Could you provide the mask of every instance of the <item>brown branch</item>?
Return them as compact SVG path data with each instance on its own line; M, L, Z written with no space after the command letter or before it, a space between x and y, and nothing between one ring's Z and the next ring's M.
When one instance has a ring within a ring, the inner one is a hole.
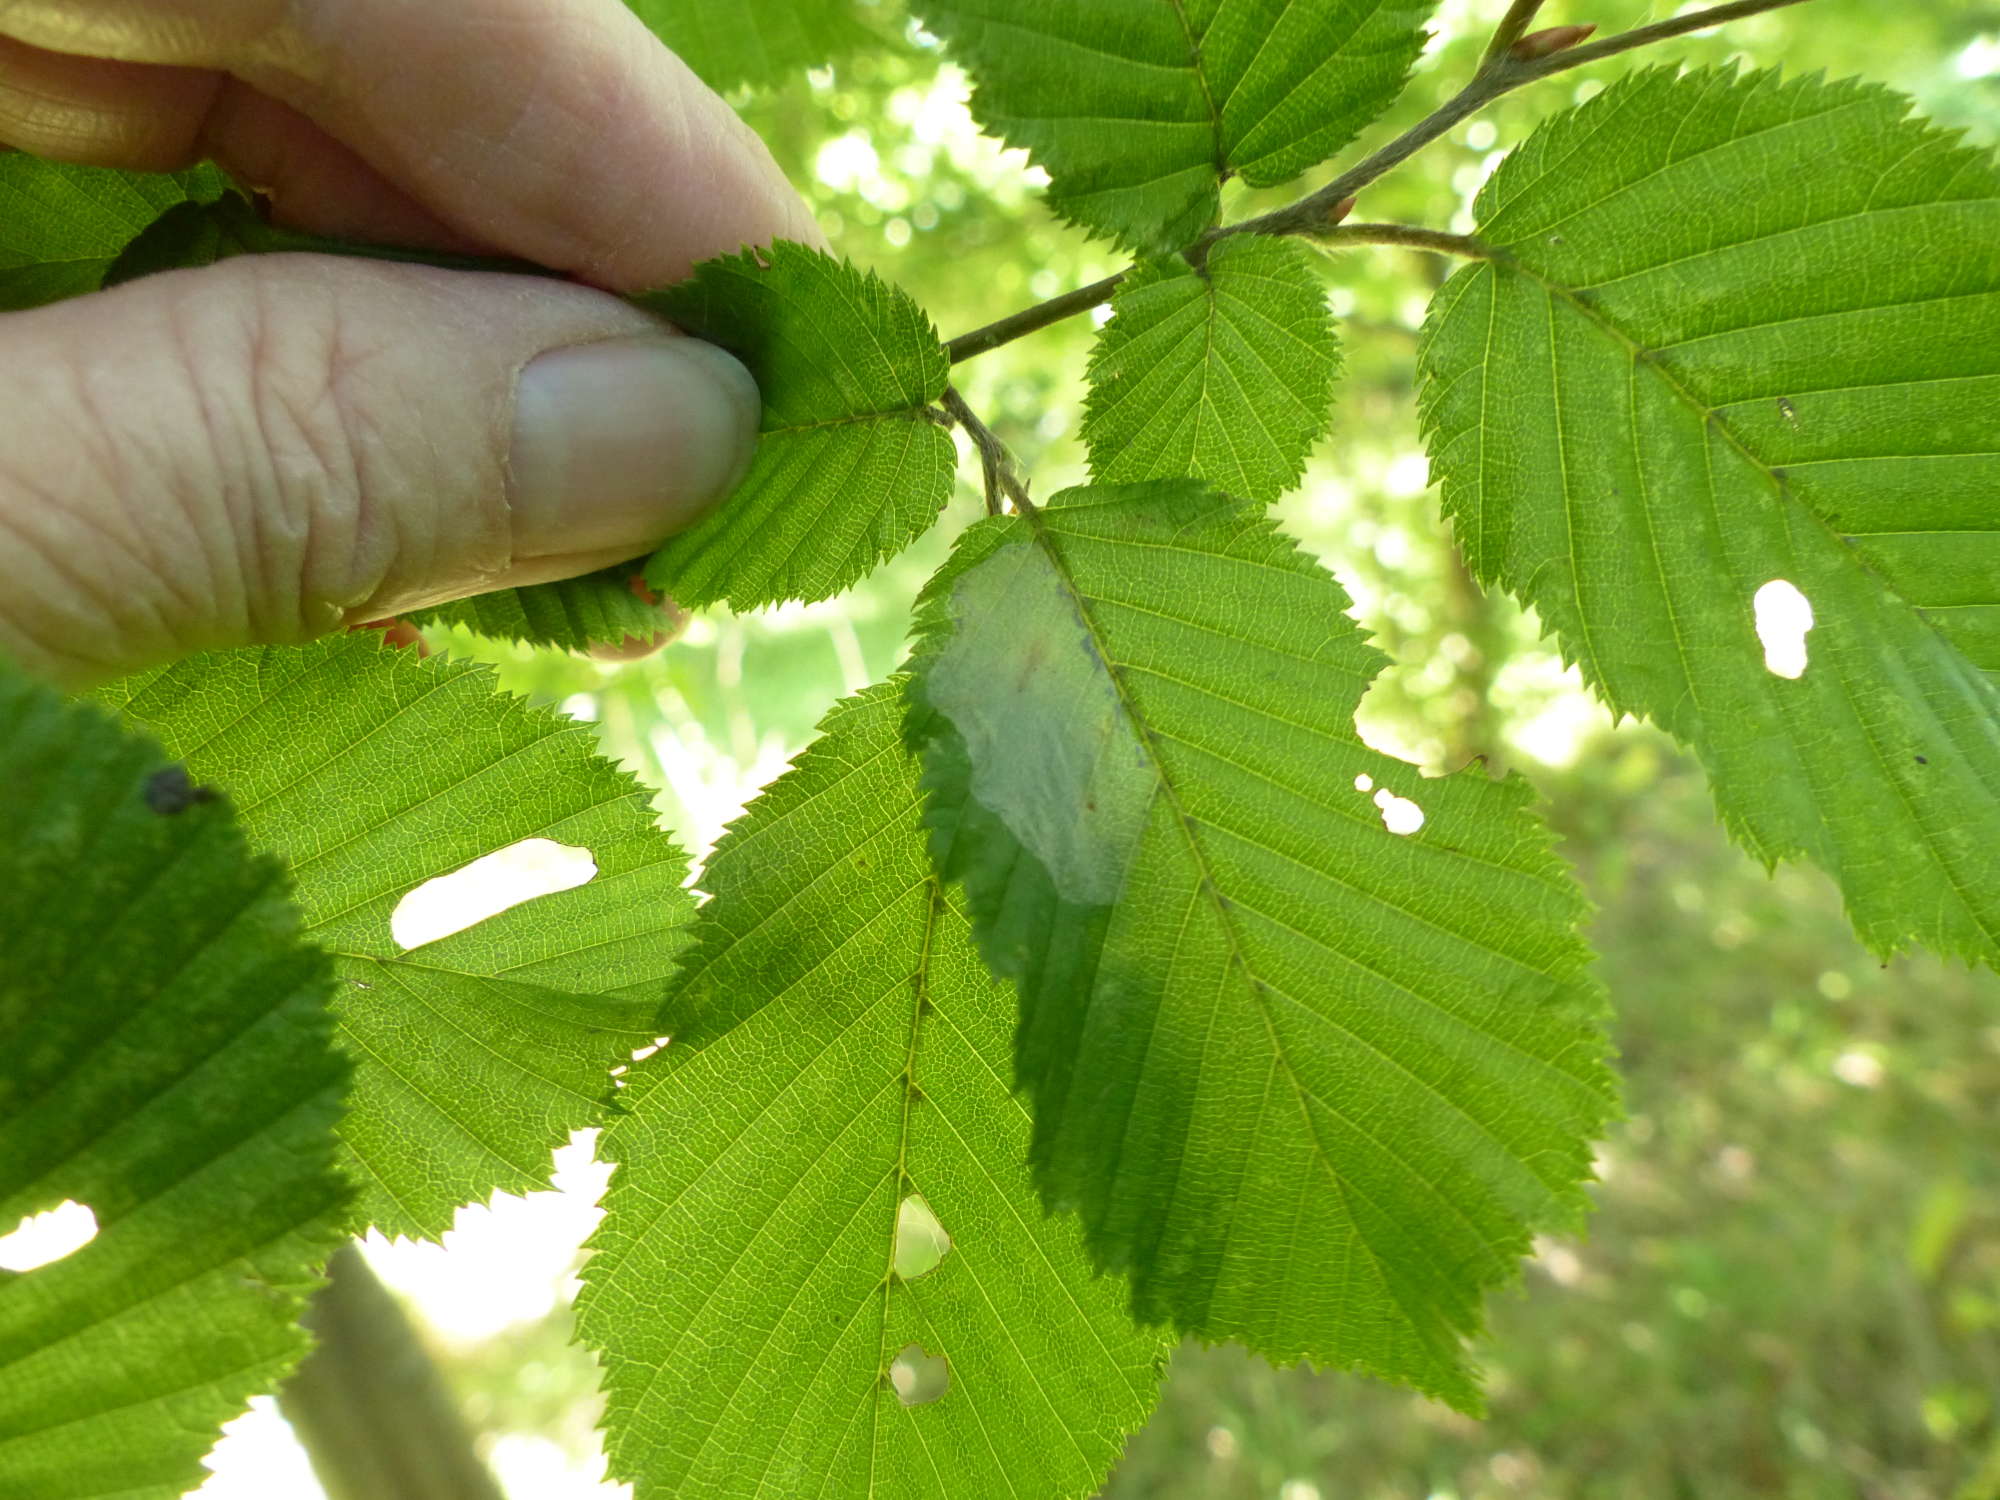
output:
M951 362L957 363L1099 305L1108 300L1129 273L1119 272L1109 277L1050 299L951 340L946 346Z
M1521 59L1509 51L1487 59L1465 87L1431 115L1323 187L1286 207L1209 232L1208 241L1243 233L1286 234L1308 233L1342 200L1359 192L1490 102L1529 83L1630 50L1757 13L1801 3L1806 0L1733 0L1695 13L1623 32L1590 44L1570 48L1538 59Z
M1423 120L1322 187L1291 204L1260 216L1211 230L1187 250L1188 259L1199 266L1213 242L1239 234L1304 235L1322 243L1339 240L1342 232L1327 227L1338 222L1346 201L1494 100L1527 84L1637 48L1806 0L1737 0L1537 57L1521 57L1515 49L1545 0L1515 0L1498 27L1477 72L1461 91ZM968 359L1108 301L1127 274L1122 272L1020 311L951 341L947 346L952 362ZM1369 242L1419 245L1456 254L1476 254L1473 241L1403 226L1374 226L1402 230L1404 237Z

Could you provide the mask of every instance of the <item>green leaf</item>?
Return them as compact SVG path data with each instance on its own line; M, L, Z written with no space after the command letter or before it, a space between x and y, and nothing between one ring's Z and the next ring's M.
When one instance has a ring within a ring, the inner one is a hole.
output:
M633 11L711 87L723 92L743 85L770 89L794 76L865 47L879 47L882 41L857 17L852 0L626 0Z
M1396 98L1422 48L1433 0L1115 0L1085 6L1072 0L918 0L913 9L974 75L973 112L984 128L1026 151L1050 176L1049 203L1063 217L1143 253L1181 248L1218 222L1220 181L1234 175L1257 187L1281 184L1332 155Z
M150 174L53 162L18 152L0 153L0 311L26 309L97 290L122 251L163 213L186 201L211 202L228 190L229 180L217 169L208 165L170 174Z
M174 204L127 244L103 275L101 284L104 289L162 271L206 266L224 258L269 249L272 234L247 198L231 190L210 201L192 199Z
M1243 497L1270 502L1299 481L1309 448L1326 430L1340 350L1323 293L1305 249L1289 242L1246 234L1217 243L1200 273L1176 257L1136 265L1113 300L1113 316L1100 333L1088 374L1091 385L1082 428L1094 477L1100 484L1194 476Z
M930 320L908 296L877 278L801 245L782 241L773 247L704 262L688 282L636 299L692 334L720 345L741 358L758 382L765 405L762 435L751 470L728 501L704 521L665 543L647 566L648 583L691 609L723 599L737 609L832 597L929 528L951 492L956 446L930 409L944 392L950 363Z
M959 901L944 890L926 858L915 766L901 745L901 693L889 683L836 707L816 742L728 834L709 864L697 947L674 1000L674 1042L639 1069L602 1147L618 1164L578 1307L582 1336L606 1352L611 1467L638 1481L638 1494L1091 1495L1154 1402L1164 1346L1125 1316L1121 1285L1093 1277L1074 1224L1043 1214L1024 1163L1030 1119L1008 1085L1012 998L980 965ZM893 1367L912 1345L948 1378L937 1399L907 1404Z
M46 1500L177 1496L200 1480L200 1458L254 1392L270 1389L307 1347L295 1319L344 1223L346 1190L332 1164L345 1065L332 1048L327 960L298 937L298 919L277 862L251 856L225 802L201 796L150 740L122 732L97 707L67 703L0 666L0 1111L0 1232L21 1216L72 1200L95 1213L97 1236L64 1258L18 1275L0 1271L0 1494Z
M644 562L633 562L566 580L501 590L456 601L407 615L409 622L420 627L457 626L489 638L579 651L597 643L616 645L629 638L640 639L674 630L678 620L668 607L644 601L631 586Z
M2000 442L2000 175L1989 157L1905 116L1906 101L1870 85L1656 70L1634 76L1542 129L1489 181L1476 212L1495 259L1462 272L1438 295L1423 342L1424 414L1445 505L1473 569L1530 602L1614 710L1649 716L1701 755L1730 831L1765 862L1804 855L1836 876L1863 939L1884 954L1919 940L1952 955L2000 962ZM1813 616L1802 676L1767 668L1755 600L1778 581L1803 594Z
M392 1233L438 1235L459 1204L546 1185L552 1147L598 1117L611 1066L654 1038L653 1017L684 942L693 902L683 888L685 857L655 824L645 790L595 754L588 728L495 692L488 668L386 649L362 632L302 647L215 653L112 685L103 698L160 738L199 780L233 796L251 844L289 862L308 936L335 955L340 1038L358 1064L343 1136L369 1221ZM597 872L587 883L525 902L456 933L406 949L391 934L390 915L411 889L530 838L588 850Z
M1574 931L1584 906L1517 777L1495 784L1479 767L1434 780L1361 744L1351 715L1381 660L1346 616L1347 595L1250 506L1188 481L1066 491L1033 516L981 522L925 592L920 620L910 731L924 757L927 816L939 867L965 882L982 951L1020 990L1019 1076L1035 1098L1034 1168L1050 1207L1080 1212L1097 1263L1131 1275L1136 1316L1287 1359L1303 1356L1403 1380L1466 1409L1479 1400L1458 1343L1479 1327L1482 1290L1510 1277L1535 1225L1574 1225L1583 1213L1590 1138L1615 1109L1587 950Z

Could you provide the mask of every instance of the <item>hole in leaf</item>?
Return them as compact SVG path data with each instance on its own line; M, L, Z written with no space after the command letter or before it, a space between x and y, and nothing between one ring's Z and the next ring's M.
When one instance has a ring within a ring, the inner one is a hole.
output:
M1425 815L1420 806L1412 800L1397 796L1385 787L1376 791L1373 800L1380 811L1385 828L1393 834L1407 836L1419 830L1425 822Z
M947 1392L950 1382L948 1361L942 1356L929 1355L919 1345L912 1343L902 1349L891 1364L889 1372L891 1383L901 1403L907 1407L925 1404L937 1400Z
M899 1205L892 1258L892 1267L897 1277L905 1281L914 1281L934 1271L951 1247L950 1237L922 1197L914 1193L905 1197Z
M1374 787L1373 777L1365 773L1355 776L1353 784L1357 791L1365 793L1370 792Z
M1764 650L1766 668L1775 675L1795 680L1804 674L1808 661L1805 637L1814 625L1813 611L1805 595L1787 580L1775 579L1758 588L1753 598L1756 632Z
M391 937L404 950L412 949L465 929L524 902L583 885L598 872L591 851L533 837L488 854L451 873L429 880L406 893L391 915Z
M630 1055L630 1059L635 1062L644 1060L655 1054L671 1041L669 1036L659 1036L654 1039L652 1043L634 1050ZM620 1068L613 1071L622 1071L622 1064Z
M71 1200L65 1200L52 1208L24 1218L12 1232L0 1238L0 1269L16 1272L26 1272L61 1259L90 1243L99 1231L95 1215L88 1206Z

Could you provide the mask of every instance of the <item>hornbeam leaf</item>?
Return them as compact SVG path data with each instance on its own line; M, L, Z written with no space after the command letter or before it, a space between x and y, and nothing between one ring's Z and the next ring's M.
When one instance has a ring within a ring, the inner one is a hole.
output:
M722 92L743 85L769 89L800 73L868 46L880 46L880 39L857 18L852 0L627 0L632 10L710 86Z
M1107 0L917 0L914 10L950 47L976 79L972 110L984 128L1028 152L1050 175L1049 203L1063 216L1142 253L1179 249L1218 221L1220 181L1234 175L1255 186L1276 186L1330 156L1395 99L1421 50L1434 0Z
M1030 1119L1009 1085L1012 996L980 964L959 899L944 888L927 860L915 765L902 746L900 688L887 683L835 708L818 739L727 835L708 867L696 947L673 1001L674 1041L636 1070L602 1149L617 1165L579 1303L580 1331L606 1355L611 1467L649 1495L1090 1495L1154 1402L1164 1345L1125 1315L1122 1285L1093 1277L1074 1223L1044 1214L1024 1163Z
M1287 1359L1303 1356L1397 1378L1468 1409L1479 1399L1459 1342L1479 1326L1482 1290L1511 1276L1535 1225L1573 1225L1583 1213L1590 1138L1615 1108L1587 949L1574 931L1584 905L1516 778L1496 783L1476 768L1434 780L1361 744L1351 717L1381 659L1346 616L1347 595L1250 506L1191 481L1065 491L1035 514L971 528L922 601L909 730L925 761L926 815L940 868L964 881L982 951L1021 991L1017 1069L1035 1104L1032 1164L1050 1207L1078 1211L1098 1265L1130 1274L1136 1316Z
M1140 263L1121 286L1093 354L1083 430L1094 478L1101 483L1193 476L1243 497L1271 501L1298 482L1308 450L1327 427L1339 348L1323 292L1305 251L1290 242L1245 234L1217 243L1200 272L1176 258Z
M2000 244L2000 174L1990 158L1905 115L1906 101L1874 86L1718 72L1638 74L1543 128L1494 175L1478 201L1479 234L1495 257L1460 273L1437 296L1422 345L1425 419L1445 505L1473 569L1534 605L1588 680L1616 711L1649 716L1701 755L1730 831L1764 861L1807 856L1838 879L1860 935L1885 955L1918 940L1946 953L2000 963Z
M164 743L197 781L229 792L253 847L281 855L292 871L307 936L335 955L338 1034L357 1064L343 1138L367 1219L390 1233L437 1236L456 1209L499 1188L524 1192L547 1184L552 1147L599 1116L612 1066L655 1038L653 1018L684 943L693 901L682 888L685 857L655 825L644 789L599 758L586 727L495 692L489 669L388 649L361 632L307 646L214 653L111 685L100 696ZM394 931L391 917L412 890L530 840L588 853L590 879L508 908L449 935Z
M0 152L0 311L26 309L97 290L126 247L163 215L184 202L212 203L229 189L229 178L210 165L170 174L150 174L53 162L20 152Z
M765 404L762 434L752 467L731 498L709 517L664 544L647 565L647 582L690 608L724 599L739 610L791 600L818 601L839 592L929 528L950 493L957 449L931 409L947 383L949 360L928 317L907 295L875 277L799 244L780 244L704 262L688 282L637 299L689 331L736 353L757 379Z
M420 627L457 626L489 638L578 651L599 643L611 645L673 631L678 621L670 607L645 601L632 586L644 562L634 562L565 580L506 589L474 596L413 613L406 618Z
M298 936L299 921L278 862L250 854L225 801L198 786L151 741L122 731L97 707L70 703L0 666L0 1233L23 1215L53 1210L94 1217L96 1235L64 1257L0 1279L0 1494L40 1500L178 1496L201 1479L201 1456L254 1393L271 1388L307 1348L296 1318L345 1222L347 1191L334 1166L334 1130L347 1068L332 1046L328 960Z

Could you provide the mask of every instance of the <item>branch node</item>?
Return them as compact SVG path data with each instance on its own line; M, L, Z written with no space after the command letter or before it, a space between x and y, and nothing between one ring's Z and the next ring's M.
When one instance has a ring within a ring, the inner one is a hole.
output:
M1528 34L1515 41L1508 50L1508 55L1517 60L1526 62L1537 61L1574 47L1595 33L1597 28L1593 23L1549 28Z

